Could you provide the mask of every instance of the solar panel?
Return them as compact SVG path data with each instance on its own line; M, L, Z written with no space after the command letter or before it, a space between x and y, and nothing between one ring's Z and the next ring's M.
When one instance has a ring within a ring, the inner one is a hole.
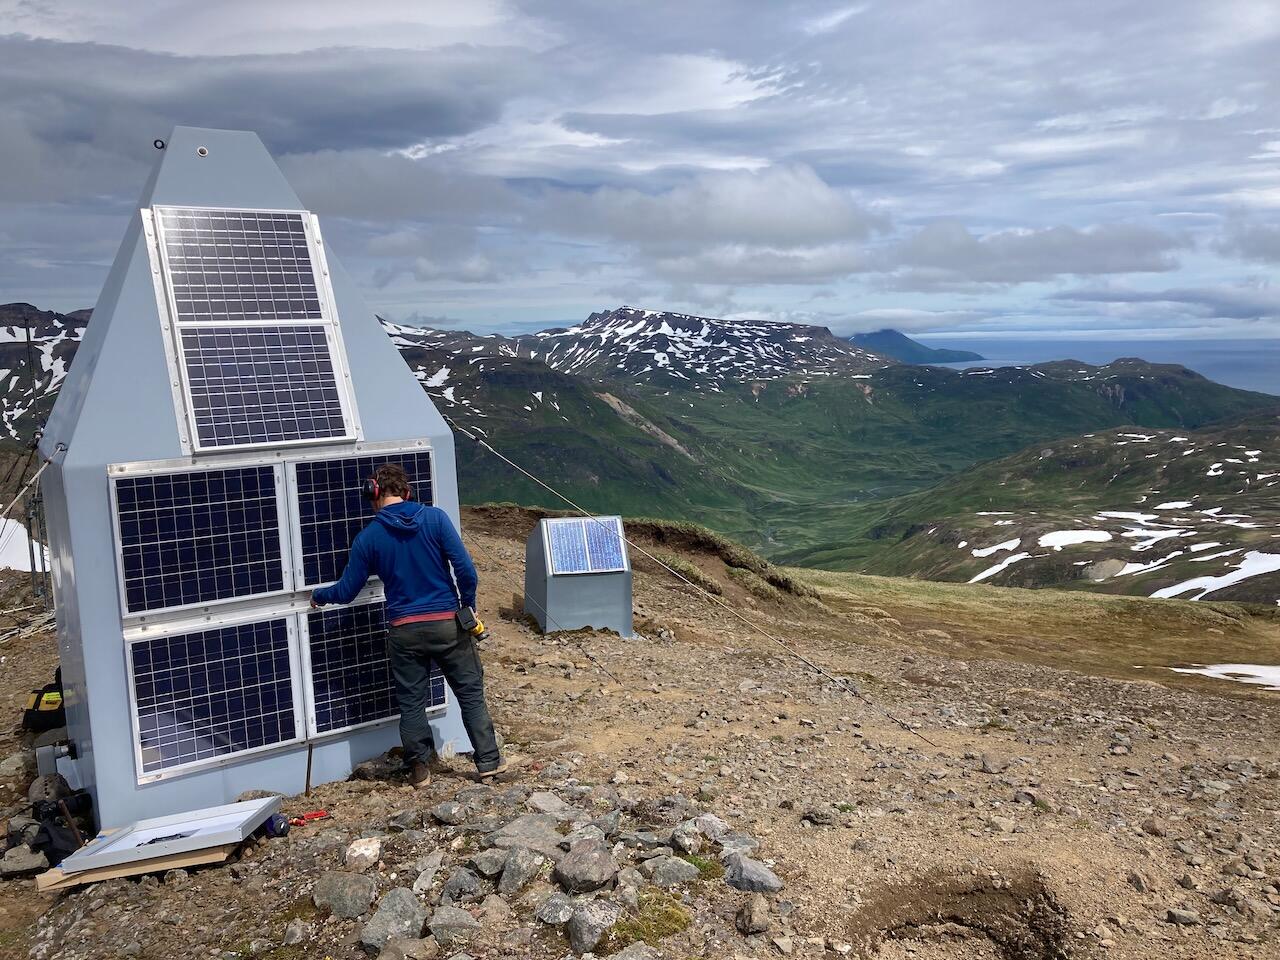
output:
M383 722L399 715L388 656L385 605L381 600L369 603L308 613L308 626L313 727L315 734L331 733L370 723ZM434 710L446 704L446 686L442 673L433 665L430 679L431 689L428 710Z
M124 607L128 614L280 591L284 586L276 475L271 465L114 478Z
M558 575L623 571L627 569L620 517L595 517L590 518L552 518L544 521L547 534L547 545L552 573Z
M284 319L322 319L321 304L308 243L303 212L285 212L157 207L160 236L178 321L268 321Z
M585 573L589 568L582 520L547 520L553 574Z
M595 518L584 521L589 568L593 572L617 571L626 569L620 518Z
M198 446L205 448L349 437L340 390L325 326L310 324L269 326L201 326L180 328L179 337Z
M142 774L149 774L297 739L287 619L271 620L137 641L129 646L133 696Z
M410 477L416 499L424 503L433 503L431 451L419 448L411 451L318 460L302 460L294 465L299 538L304 586L316 586L336 581L342 574L353 539L374 517L370 504L361 494L362 482L372 475L377 466L388 462L401 464Z

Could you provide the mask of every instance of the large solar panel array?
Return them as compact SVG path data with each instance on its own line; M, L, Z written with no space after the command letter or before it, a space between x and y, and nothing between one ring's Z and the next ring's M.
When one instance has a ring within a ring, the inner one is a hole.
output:
M162 263L172 299L177 353L182 365L196 449L213 449L354 437L351 416L344 406L346 391L333 351L339 332L323 309L322 278L312 261L307 215L301 212L180 208L155 207Z
M197 437L201 447L221 447L343 437L347 431L338 382L324 325L282 325L266 327L199 326L180 329L180 341Z
M377 602L310 612L308 626L314 732L321 734L391 719L399 714L388 657L385 603ZM433 664L431 676L431 693L428 710L442 707L446 704L445 680Z
M308 245L304 216L301 212L281 212L157 207L157 211L171 290L175 301L178 321L256 321L322 319L320 300Z
M279 516L275 470L270 465L114 478L125 611L135 613L279 591L284 588Z
M130 649L134 708L138 730L142 774L149 774L297 739L287 619L276 619L132 642Z
M357 534L374 517L369 503L361 494L362 482L372 475L378 465L389 462L400 464L410 476L415 500L429 504L433 502L431 455L427 450L406 451L319 460L303 460L295 465L298 515L304 586L311 587L334 582L341 576L352 542Z
M621 518L616 517L552 518L545 521L547 532L547 547L551 563L551 572L556 575L626 571L627 565L622 533Z

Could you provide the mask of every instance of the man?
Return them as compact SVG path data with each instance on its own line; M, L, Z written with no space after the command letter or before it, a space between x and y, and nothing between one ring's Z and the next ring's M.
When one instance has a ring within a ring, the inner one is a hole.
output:
M401 465L383 464L365 488L373 503L377 517L354 538L345 572L336 584L313 591L311 606L351 603L373 574L384 584L389 629L389 656L400 712L400 733L413 787L428 787L433 740L425 714L432 660L438 665L456 697L480 778L487 779L507 769L498 747L483 688L483 671L472 634L461 628L457 617L460 605L475 610L477 577L474 565L448 516L440 508L413 502L409 478Z

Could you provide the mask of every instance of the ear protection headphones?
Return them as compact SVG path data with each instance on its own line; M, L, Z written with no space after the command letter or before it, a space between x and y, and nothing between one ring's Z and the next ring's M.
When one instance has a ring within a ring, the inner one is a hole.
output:
M375 477L369 477L364 480L362 486L362 496L370 502L376 502L382 495L382 490ZM404 499L409 500L414 499L412 488L411 486L409 492Z

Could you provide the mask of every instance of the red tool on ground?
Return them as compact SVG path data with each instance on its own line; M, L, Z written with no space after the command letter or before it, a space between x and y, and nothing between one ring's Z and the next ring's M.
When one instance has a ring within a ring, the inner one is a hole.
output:
M329 818L330 814L325 810L315 810L290 818L288 823L292 826L304 826L312 822Z

